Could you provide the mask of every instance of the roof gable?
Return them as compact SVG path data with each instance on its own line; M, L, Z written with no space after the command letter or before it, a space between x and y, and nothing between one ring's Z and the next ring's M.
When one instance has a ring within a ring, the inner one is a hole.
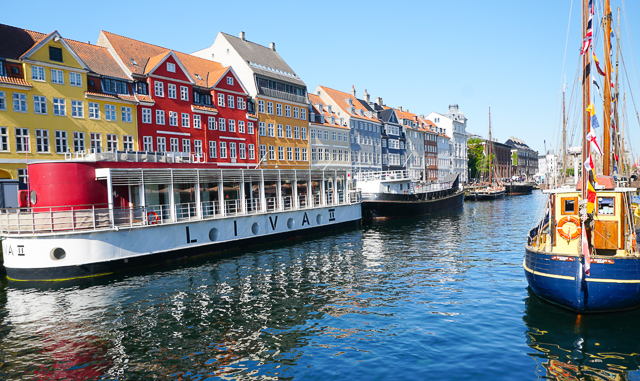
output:
M218 88L219 89L248 94L248 93L235 72L231 67L228 67L219 77L218 79L212 87ZM229 84L227 78L232 78L232 84Z
M63 64L61 65L89 70L89 68L61 35L56 30L38 41L29 49L21 55L20 59L28 59L41 62L45 62L58 65ZM62 61L55 61L50 59L50 51L49 47L62 49Z
M187 81L193 84L195 83L182 63L178 58L174 51L171 50L149 58L145 67L144 74L153 74L178 80ZM169 66L173 65L173 71L169 71Z

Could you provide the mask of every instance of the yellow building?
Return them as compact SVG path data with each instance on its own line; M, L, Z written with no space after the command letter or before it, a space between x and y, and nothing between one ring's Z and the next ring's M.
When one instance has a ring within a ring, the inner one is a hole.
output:
M137 129L136 98L132 94L130 81L105 48L64 39L56 30L48 35L0 24L0 178L14 178L26 182L26 163L41 160L57 160L98 150L133 150L137 145Z
M232 67L255 101L255 107L258 118L258 136L260 165L267 168L298 169L310 169L308 125L308 101L306 85L279 55L276 51L274 42L267 47L246 40L244 32L240 32L240 37L236 37L220 32L211 46L192 54L200 57L216 61Z

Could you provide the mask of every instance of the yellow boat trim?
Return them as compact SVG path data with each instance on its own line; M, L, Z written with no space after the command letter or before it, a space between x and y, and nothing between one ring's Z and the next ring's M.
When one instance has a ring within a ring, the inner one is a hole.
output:
M538 271L534 271L526 266L526 260L523 260L523 268L527 271L535 275L538 275L553 278L569 280L575 280L575 277L569 276L565 276L552 274L544 273Z
M585 278L588 282L592 282L611 283L627 283L631 284L636 283L640 283L640 280L621 280L609 279L605 279L591 278L587 277Z
M67 278L49 279L26 280L10 278L9 276L6 276L6 279L13 281L24 282L54 282L67 281L83 279L98 277L115 274L115 272L107 272L105 273L95 274L91 275L74 277Z

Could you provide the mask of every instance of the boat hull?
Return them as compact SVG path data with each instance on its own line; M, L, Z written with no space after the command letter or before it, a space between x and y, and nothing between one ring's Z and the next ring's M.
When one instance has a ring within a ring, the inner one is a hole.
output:
M583 264L579 258L575 256L554 254L540 252L527 247L523 265L526 277L531 288L538 296L552 303L579 313L596 312L607 312L631 309L640 306L640 258L634 257L625 258L615 257L597 257L592 259L589 276L584 275Z
M80 232L8 236L3 240L4 264L8 278L13 280L34 281L52 281L99 276L157 264L168 261L232 250L244 249L249 246L360 225L361 219L361 204L352 204L301 210L287 211L253 215L242 215L206 220L197 220L170 224ZM63 259L55 259L54 252L57 247L66 251Z
M362 215L365 220L392 218L401 218L405 217L426 215L441 212L455 210L462 208L464 203L464 191L457 191L450 195L432 199L420 198L426 194L414 195L386 195L386 199L370 200L364 200L362 203Z
M505 183L505 190L507 195L524 195L531 194L533 190L533 184L518 184L510 183L512 184L507 183L506 185Z
M467 199L475 201L482 201L500 199L505 197L505 191L498 191L494 192L470 192L468 196L467 195Z

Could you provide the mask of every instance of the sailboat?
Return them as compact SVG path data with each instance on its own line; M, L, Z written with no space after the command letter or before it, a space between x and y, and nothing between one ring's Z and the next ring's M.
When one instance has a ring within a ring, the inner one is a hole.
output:
M487 156L489 177L487 186L482 186L471 189L466 199L478 201L479 200L492 200L505 197L505 188L496 182L494 185L492 174L493 174L492 169L494 165L494 160L492 157L492 149L493 143L491 133L491 113L489 107L489 138L487 142L488 150Z
M602 162L602 175L595 176L592 153L598 154L596 134L592 127L592 118L595 113L590 97L591 29L592 7L583 0L583 47L582 51L583 83L582 115L583 123L582 159L584 164L580 181L573 187L566 186L544 191L547 197L545 209L541 219L528 234L523 265L525 274L532 291L543 299L578 313L618 311L640 306L640 254L637 249L631 198L636 189L627 187L612 176L610 159L618 157L611 154L611 114L612 96L608 85L604 85L604 132ZM610 29L611 13L608 0L603 8L608 12L604 19L605 71L604 83L611 83L610 45Z

